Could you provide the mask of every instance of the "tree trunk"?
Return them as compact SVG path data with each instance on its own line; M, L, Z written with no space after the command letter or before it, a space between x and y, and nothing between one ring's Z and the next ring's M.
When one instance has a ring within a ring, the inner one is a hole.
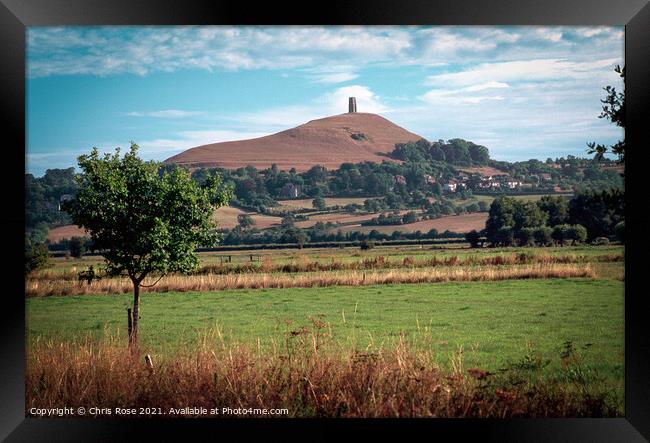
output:
M129 337L129 346L133 351L137 351L138 345L138 335L139 313L140 289L140 281L135 280L133 281L134 289L134 293L133 306L131 326L131 333Z

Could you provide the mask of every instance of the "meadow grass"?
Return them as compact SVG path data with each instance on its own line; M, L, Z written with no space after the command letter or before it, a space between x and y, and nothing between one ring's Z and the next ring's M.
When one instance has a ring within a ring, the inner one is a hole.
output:
M502 260L498 260L498 264L463 266L455 266L455 260L451 266L435 265L428 268L420 267L405 267L394 269L380 267L360 270L293 272L211 273L199 275L184 275L150 276L151 283L143 281L142 292L160 292L215 291L235 289L246 289L343 286L364 286L380 284L411 283L428 283L472 281L491 281L511 279L533 279L587 277L592 278L596 276L591 264L539 263L524 265L501 265ZM133 290L132 281L125 277L99 278L89 283L76 279L29 279L26 283L26 296L64 296L71 295L125 293Z
M465 368L462 351L454 355L452 368L444 371L433 361L431 351L412 349L402 340L392 348L375 352L360 352L349 349L324 350L322 345L328 343L328 336L319 334L323 326L319 324L319 330L296 335L295 346L267 351L241 344L227 345L206 337L197 346L160 357L133 353L110 337L97 342L70 343L36 342L28 355L26 377L26 415L31 415L31 408L50 408L99 406L103 408L133 408L149 417L189 416L174 409L204 407L206 412L192 412L190 416L232 417L234 413L223 411L223 407L251 409L241 416L273 418L262 413L261 409L286 411L282 416L297 417L613 417L623 415L622 403L597 374L584 365L580 352L568 344L560 357L561 367L550 377L540 379L539 373L545 364L533 357L497 373L478 368ZM213 408L222 411L220 415L207 413ZM94 416L107 414L88 410Z
M262 272L233 274L227 272L248 266L249 253L237 252L229 269L221 269L217 253L200 254L202 265L226 273L171 277L158 291L142 293L140 330L141 352L151 354L156 364L156 377L149 373L140 356L132 362L126 346L126 308L132 304L129 282L110 278L87 286L65 276L101 260L96 257L73 260L56 259L56 266L30 277L25 283L72 285L92 294L26 298L27 378L27 403L38 407L67 405L75 399L102 406L168 406L241 404L253 407L288 407L294 416L439 416L464 417L559 416L622 416L624 399L624 265L621 245L542 248L428 249L417 247L379 247L370 251L343 249L263 251ZM326 270L334 262L344 270ZM362 263L375 263L369 270Z
M285 347L287 336L313 327L315 320L325 324L334 341L343 347L365 350L387 349L404 339L409 346L432 351L438 364L446 368L450 363L450 355L462 347L467 364L494 371L515 363L529 354L552 360L559 355L565 342L570 342L584 352L584 361L621 391L623 371L623 283L612 280L568 279L535 280L347 287L240 290L203 293L145 293L142 298L141 338L143 346L152 352L165 354L183 348L192 349L206 330L217 329L226 343L244 343L269 349ZM126 294L73 296L26 299L28 344L40 340L82 341L89 336L98 340L103 336L117 334L125 341L126 308L132 299Z

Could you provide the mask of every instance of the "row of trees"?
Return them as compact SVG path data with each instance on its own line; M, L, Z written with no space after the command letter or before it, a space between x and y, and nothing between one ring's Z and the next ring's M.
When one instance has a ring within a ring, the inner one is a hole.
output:
M484 166L488 164L490 159L488 148L462 139L457 138L446 141L441 140L431 143L424 139L415 142L411 142L396 144L392 155L393 157L406 162L420 163L427 162L445 162L457 166Z
M539 244L546 245L555 242L562 245L569 241L573 243L616 235L624 224L624 194L621 190L614 189L602 191L592 191L579 194L568 201L562 197L545 196L536 202L518 200L511 197L502 196L494 200L491 205L485 231L487 240L494 245L507 246L516 242L521 245Z

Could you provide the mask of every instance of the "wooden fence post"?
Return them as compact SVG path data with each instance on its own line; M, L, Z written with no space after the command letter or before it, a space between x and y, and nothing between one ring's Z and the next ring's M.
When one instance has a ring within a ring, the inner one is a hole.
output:
M128 333L129 343L131 340L132 335L133 319L131 309L132 308L127 308L127 317Z

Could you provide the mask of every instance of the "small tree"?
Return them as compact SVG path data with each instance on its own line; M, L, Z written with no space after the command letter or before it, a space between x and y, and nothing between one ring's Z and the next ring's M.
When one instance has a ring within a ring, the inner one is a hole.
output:
M255 221L250 214L241 214L237 216L238 224L243 230L247 230L255 225Z
M572 244L583 243L587 238L587 231L585 227L581 225L577 224L578 225L572 225L568 230L568 238L572 240Z
M102 252L106 263L105 273L112 276L126 275L131 279L133 286L133 310L130 318L129 345L137 351L138 337L140 290L143 280L152 273L163 275L173 272L188 272L198 267L198 259L194 251L197 246L212 246L220 239L214 228L212 217L214 208L226 204L230 197L230 190L221 188L219 176L214 174L207 179L202 187L192 180L188 171L181 168L170 170L161 169L159 164L151 161L145 162L137 156L138 146L132 142L130 152L121 157L119 148L112 154L100 155L95 147L89 155L79 156L78 162L82 172L77 178L79 187L75 199L67 202L64 208L72 217L74 222L88 231L96 249Z
M86 253L85 238L76 236L69 239L69 251L71 256L76 258L80 258Z
M25 275L26 275L36 270L44 268L48 265L49 253L47 246L43 243L40 242L36 243L32 243L31 241L27 241L25 245Z
M313 207L317 210L322 211L324 210L328 207L324 198L320 196L317 196L312 202Z

